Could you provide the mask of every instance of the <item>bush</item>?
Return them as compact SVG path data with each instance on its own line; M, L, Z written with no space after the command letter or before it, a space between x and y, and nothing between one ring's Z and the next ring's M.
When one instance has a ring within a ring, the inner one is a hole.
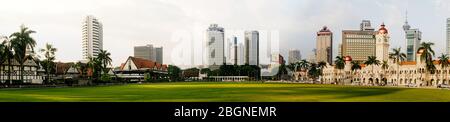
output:
M113 81L112 80L112 79L110 75L108 74L102 74L101 79L100 77L101 82L105 83Z
M147 82L151 82L152 80L152 78L150 74L149 73L145 73L144 76L144 81Z

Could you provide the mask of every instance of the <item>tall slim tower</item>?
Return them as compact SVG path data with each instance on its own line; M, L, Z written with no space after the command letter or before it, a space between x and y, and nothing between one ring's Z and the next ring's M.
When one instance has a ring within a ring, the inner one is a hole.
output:
M98 21L99 20L92 16L87 16L84 20L82 24L82 53L83 59L88 60L90 56L91 57L97 57L99 52L103 49L103 32L102 23Z
M214 69L217 68L225 63L225 56L224 52L225 48L224 34L224 28L218 26L218 24L211 24L207 30L207 42L208 54L207 52L208 58L208 65L209 67Z
M385 24L383 23L378 31L377 35L376 36L376 54L377 60L382 61L388 61L389 57L389 38L390 38L388 34L388 30L385 28Z

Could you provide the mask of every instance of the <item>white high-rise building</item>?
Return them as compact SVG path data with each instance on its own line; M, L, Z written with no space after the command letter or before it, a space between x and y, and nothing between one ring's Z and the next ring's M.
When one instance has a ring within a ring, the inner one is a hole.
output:
M447 18L447 24L446 22L447 26L446 39L446 48L445 46L447 54L450 54L450 18Z
M237 59L238 57L237 62L237 64L240 65L244 65L245 63L244 58L245 60L245 53L244 55L245 47L242 43L240 43L237 48L238 49L237 54Z
M217 68L225 63L225 56L224 52L225 47L224 42L224 28L218 26L218 24L211 24L207 30L206 39L207 37L207 44L206 44L208 52L207 55L208 62L207 65L211 68Z
M99 20L92 16L87 16L84 20L82 24L82 53L83 59L88 60L90 56L91 57L97 57L100 50L103 50L103 31L102 24Z
M388 61L389 57L389 38L388 31L385 27L384 23L383 23L378 31L377 35L376 36L376 56L377 60L382 61Z
M245 63L251 65L259 65L259 32L257 31L246 31L245 34Z

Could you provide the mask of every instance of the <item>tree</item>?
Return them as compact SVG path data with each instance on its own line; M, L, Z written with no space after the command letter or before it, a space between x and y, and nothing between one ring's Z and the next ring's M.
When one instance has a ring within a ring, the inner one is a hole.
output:
M389 67L388 61L383 61L383 64L382 62L381 67L383 71L383 78L387 77L386 76L386 71ZM383 79L383 84L385 82Z
M22 25L19 32L16 32L10 35L11 41L11 47L13 48L14 52L14 57L18 62L20 66L20 79L23 83L23 74L24 66L23 66L26 60L31 59L31 56L28 56L27 51L28 51L27 48L31 49L31 51L34 51L34 48L36 44L36 42L30 35L37 32L30 30L26 27L23 25Z
M430 42L422 42L420 47L419 50L423 50L421 57L422 62L423 61L425 61L426 65L426 68L429 73L434 74L435 69L436 69L433 63L432 57L433 58L435 54L434 50L430 47L434 45L434 43Z
M200 70L196 68L192 68L184 70L183 71L183 77L188 77L186 78L193 77L199 77L199 74Z
M111 52L110 54L107 50L100 50L99 55L98 53L97 59L100 63L101 65L99 66L101 66L100 70L103 71L104 74L107 74L108 72L107 66L110 65L111 65L112 60L110 56L111 56Z
M317 64L315 63L311 63L309 68L308 71L308 76L313 79L314 83L320 75L320 71Z
M340 73L339 73L340 75L342 71L345 67L345 62L342 56L337 56L335 62L335 69L338 69ZM338 82L337 80L336 82Z
M323 69L327 67L327 63L323 61L319 61L321 62L318 62L317 66L320 70L320 74L323 75Z
M50 83L51 78L50 77L50 70L53 65L51 65L52 63L55 59L55 52L58 50L52 46L53 45L47 43L45 47L46 48L40 49L40 53L41 52L43 53L45 58L44 62L46 62L46 67L44 67L46 74L47 74L46 83Z
M87 71L87 67L88 69L87 64L81 63L79 60L76 64L75 62L75 66L78 70L80 72L80 76L83 77L84 77Z
M447 73L448 75L447 68L449 67L450 63L449 59L450 59L448 55L444 54L442 54L439 58L438 56L439 60L439 64L441 65L441 69L442 73L446 74L445 75L445 78L440 78L444 81L447 81Z
M380 65L380 61L376 59L376 56L369 56L367 60L364 64L368 66L371 66L371 72L373 76L374 74L373 69L374 71L374 64L376 66Z
M300 60L302 61L298 62L298 66L299 66L301 70L307 70L310 66L310 62L309 62L306 60Z
M396 48L395 50L395 48L392 50L394 51L389 54L389 58L394 60L394 61L397 65L396 73L397 77L397 81L399 78L399 66L402 61L406 60L406 54L401 52L401 48Z
M6 53L5 49L6 51L6 45L3 43L1 43L0 46L0 71L3 73L4 72L3 67L3 63L6 63L4 62L8 59L4 57L7 57L5 51ZM3 76L2 78L3 74L0 74L0 80L4 79L3 78Z
M358 71L356 70L361 70L362 67L361 66L360 62L356 61L352 61L351 64L351 70L354 72Z
M98 79L99 74L101 74L98 72L101 72L101 63L98 59L98 58L89 57L88 60L87 65L89 78L91 79L93 78L94 80Z
M171 81L177 81L181 80L181 73L182 73L180 68L176 66L172 65L169 65L168 68L168 75Z
M355 76L356 75L356 71L361 69L361 66L359 62L357 61L352 61L351 64L351 69L353 73L354 74L351 76Z

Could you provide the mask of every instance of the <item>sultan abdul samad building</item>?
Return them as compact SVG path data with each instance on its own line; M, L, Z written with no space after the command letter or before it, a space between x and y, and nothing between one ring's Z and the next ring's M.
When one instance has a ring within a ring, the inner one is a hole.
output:
M388 62L388 69L383 69L381 64L377 66L378 65L373 65L365 66L361 61L361 70L351 71L351 64L352 58L349 56L344 57L345 63L345 68L341 70L335 68L335 66L328 65L323 71L324 76L321 79L322 83L334 84L339 83L339 84L358 85L372 85L376 86L381 85L400 86L421 87L435 87L441 84L449 84L450 78L450 69L442 70L437 60L433 62L436 68L436 73L432 74L426 72L426 67L425 61L422 61L420 57L421 57L423 50L421 49L417 50L416 55L416 61L409 61L405 62L397 63L390 59L388 53L389 49L389 34L383 23L380 28L376 33L376 52L377 60L380 60L380 64L384 61Z

